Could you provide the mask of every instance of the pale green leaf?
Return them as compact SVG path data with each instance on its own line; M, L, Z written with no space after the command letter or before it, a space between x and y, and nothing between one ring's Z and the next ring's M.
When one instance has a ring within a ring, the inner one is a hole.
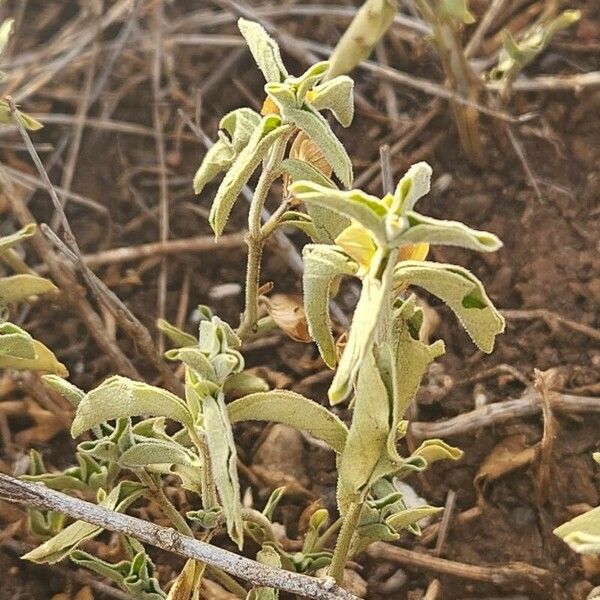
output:
M3 53L13 32L14 28L14 19L5 19L0 27L0 55Z
M327 109L331 111L336 119L343 127L347 127L351 124L354 114L354 103L353 94L354 82L350 77L344 76L338 76L322 84L315 86L310 97L309 102L315 109L319 111Z
M369 273L363 278L361 294L354 313L347 342L328 393L332 406L343 401L350 393L357 374L366 356L370 351L373 344L376 329L378 322L386 304L390 302L390 294L393 270L389 267L385 269L381 280Z
M267 82L282 82L288 75L287 71L282 61L278 45L269 35L262 26L257 23L240 18L238 21L238 26L259 68L263 74Z
M197 339L192 335L187 333L171 324L167 321L163 319L157 319L157 328L168 337L170 341L178 348L198 345L197 344Z
M243 525L241 511L240 487L237 470L237 454L230 421L222 392L217 397L207 396L203 398L202 403L204 422L204 428L211 460L213 475L220 498L226 520L228 534L241 550L243 543Z
M600 507L597 507L587 512L578 516L558 527L554 530L554 534L562 539L575 551L581 554L591 554L595 555L600 554Z
M322 61L312 65L306 70L304 74L297 78L293 77L287 77L287 83L291 84L296 90L296 96L299 107L302 103L306 98L307 93L320 81L324 78L328 71L330 66L329 61Z
M68 381L61 377L54 375L45 375L41 377L45 384L63 397L75 408L81 403L85 395L83 391Z
M426 505L417 507L409 508L395 513L386 519L386 524L396 531L399 532L417 523L424 518L438 514L444 510L443 508L430 506Z
M37 340L33 340L35 354L35 358L21 358L5 355L0 355L0 369L8 369L37 371L54 374L65 377L69 374L66 368L46 346Z
M31 237L35 234L36 230L36 224L32 223L25 226L21 229L14 233L0 238L0 253L14 246L24 240Z
M71 428L72 437L77 437L87 430L106 421L123 417L130 417L146 415L167 417L189 427L193 424L192 416L184 401L170 392L154 386L120 376L113 376L106 380L96 388L85 394L79 406Z
M360 190L343 191L330 189L307 181L300 181L292 184L290 190L298 200L302 201L308 206L315 206L330 210L346 218L356 220L372 233L383 247L387 242L385 226L384 222L388 211L379 198L366 194Z
M309 137L317 146L332 167L334 172L345 187L350 188L353 179L352 164L343 145L335 135L324 117L308 105L301 109L283 104L279 105L280 110L284 121L291 121Z
M0 306L5 306L10 303L14 303L22 301L30 297L49 293L57 290L56 286L48 279L32 274L19 274L0 278Z
M248 143L252 135L260 124L261 120L261 115L252 109L245 107L241 107L230 112L223 117L219 124L219 128L228 132L230 136L231 144L238 154Z
M439 439L430 439L425 441L410 455L414 457L418 456L426 460L428 465L429 465L440 460L459 460L463 455L463 451L458 448L449 445L445 442Z
M457 316L467 332L477 346L484 351L490 353L493 348L495 337L504 331L504 319L494 306L488 297L480 281L466 269L455 265L420 261L406 261L398 264L395 269L394 280L395 285L404 284L415 285L423 288L443 300Z
M456 19L465 24L471 24L475 22L475 18L469 10L468 5L468 0L436 0L435 7L436 12L444 18L448 18Z
M390 401L387 389L378 370L372 351L368 349L361 363L356 384L356 398L351 426L346 444L338 462L338 505L342 515L346 513L351 503L357 500L359 496L372 482L373 475L382 455L384 455L390 426Z
M208 150L194 176L193 183L193 187L195 194L200 194L206 185L221 173L229 169L235 160L236 153L228 139L220 132L219 138Z
M400 180L396 188L394 195L394 200L392 208L394 213L401 214L411 211L419 199L429 193L432 170L431 166L425 162L420 162L411 166L404 176Z
M303 248L304 268L303 278L304 300L304 307L310 334L317 344L322 357L326 364L333 368L337 361L336 353L329 312L329 303L334 282L342 275L348 275L356 273L356 265L342 252L334 246L309 244Z
M235 373L229 376L225 381L223 385L223 392L226 394L234 394L238 395L243 394L248 394L260 392L264 392L269 390L269 385L264 379L249 372L245 371L239 373Z
M303 160L296 158L288 158L282 161L281 166L282 170L287 173L293 182L300 181L308 181L319 185L326 188L337 189L335 183L327 176L310 164Z
M278 227L287 227L285 226L293 227L302 231L314 242L318 242L320 237L309 215L298 211L286 211L280 218L278 222Z
M140 441L124 451L118 459L119 464L123 466L132 468L158 464L176 464L200 467L200 459L190 451L178 443L171 440L157 440Z
M347 428L340 419L324 407L300 394L287 390L272 390L266 392L251 394L234 401L228 405L227 409L232 423L243 421L266 421L283 423L305 432L326 443L335 451L340 453L344 446L347 435Z
M422 243L429 243L433 245L442 245L457 246L484 252L493 252L502 247L502 242L494 234L469 228L460 222L448 220L441 220L427 217L409 210L407 214L409 228L391 240L390 244L394 246Z
M81 521L77 521L67 527L57 535L40 546L21 557L36 563L56 563L64 558L83 541L94 538L104 530L100 527ZM145 487L140 484L128 481L122 481L104 499L99 502L100 506L119 512L123 512L136 500L143 494Z
M289 131L289 126L280 126L281 120L277 115L270 115L262 119L261 123L251 137L247 145L239 154L221 182L213 202L209 216L209 221L217 237L222 234L232 208L242 189L276 140Z
M17 326L9 322L0 323L0 357L4 356L25 359L35 359L36 353L33 339L29 333Z

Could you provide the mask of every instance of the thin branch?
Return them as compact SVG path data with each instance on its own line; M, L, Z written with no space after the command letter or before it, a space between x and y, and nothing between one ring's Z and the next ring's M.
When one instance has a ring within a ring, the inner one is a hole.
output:
M371 558L390 561L463 579L488 583L507 587L524 586L538 589L545 588L551 578L551 572L525 563L518 562L488 567L467 564L432 556L427 554L398 547L382 542L375 542L368 547L366 552Z
M444 421L436 422L412 422L409 427L413 435L420 439L425 439L458 435L478 430L484 427L499 424L515 418L519 418L536 415L542 411L541 401L538 394L533 389L529 389L518 399L508 400L487 405L483 407ZM556 397L553 403L553 410L558 413L581 414L590 412L595 413L600 413L600 398L561 394Z
M114 532L126 535L164 550L217 567L230 574L250 582L254 585L270 587L316 600L358 600L356 596L340 588L329 578L315 578L270 567L220 548L181 534L173 529L164 527L127 515L115 512L105 508L47 488L41 484L22 481L0 473L0 498L14 503L25 504L36 508L58 511L74 519L84 521Z

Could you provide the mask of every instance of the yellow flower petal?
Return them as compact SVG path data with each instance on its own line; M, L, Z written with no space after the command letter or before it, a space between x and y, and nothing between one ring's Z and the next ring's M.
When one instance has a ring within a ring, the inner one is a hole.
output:
M261 109L261 115L265 116L272 114L279 114L279 109L273 100L268 96L265 99Z
M420 243L412 245L412 244L399 247L398 261L403 261L407 260L422 261L427 257L429 249L429 243Z
M376 245L367 229L357 223L353 223L341 232L335 240L335 243L339 246L364 269L367 270L376 252Z

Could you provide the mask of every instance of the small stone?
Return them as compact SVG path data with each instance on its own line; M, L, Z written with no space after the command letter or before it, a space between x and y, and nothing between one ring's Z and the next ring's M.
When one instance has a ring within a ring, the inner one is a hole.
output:
M253 460L253 465L258 466L275 474L281 473L296 479L302 486L308 486L310 482L305 469L304 445L302 435L295 429L289 426L281 424L277 424L272 427L255 454Z

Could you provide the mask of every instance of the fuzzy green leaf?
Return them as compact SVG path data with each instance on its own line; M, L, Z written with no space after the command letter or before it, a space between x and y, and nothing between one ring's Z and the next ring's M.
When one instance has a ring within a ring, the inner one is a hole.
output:
M63 397L75 408L81 403L85 395L83 391L68 381L55 375L45 375L41 377L45 384Z
M379 199L364 193L360 190L343 191L330 189L307 181L300 181L292 184L290 190L298 200L302 201L308 206L315 206L330 210L346 218L356 220L373 234L383 247L386 243L386 233L384 221L388 211Z
M398 264L395 269L394 278L395 285L400 284L416 285L423 288L442 299L456 315L471 338L478 347L488 353L492 351L496 335L504 331L504 319L494 306L488 297L480 281L466 269L455 265L439 263L414 261L406 261Z
M426 460L428 465L429 465L440 460L459 460L464 455L463 451L458 448L449 445L444 441L437 439L431 439L429 440L425 440L418 449L413 452L412 457L420 457Z
M600 507L597 507L565 523L554 530L554 534L562 539L575 551L581 554L591 554L595 555L600 554Z
M494 234L469 228L465 225L456 221L435 219L421 215L410 210L407 214L409 228L391 240L390 244L394 246L421 243L429 243L433 245L445 245L462 247L483 252L493 252L502 247L502 242Z
M0 253L14 246L24 240L31 237L35 234L36 228L36 224L32 223L25 226L21 229L14 233L0 238Z
M83 541L94 538L104 530L100 527L81 521L76 521L50 540L21 557L36 563L56 563L64 558ZM142 495L145 489L143 485L129 481L122 481L111 492L100 501L99 505L117 512L123 512L136 500Z
M281 126L281 121L278 115L271 115L263 118L260 124L250 138L247 145L239 154L221 182L213 202L209 216L209 222L217 237L222 234L232 208L242 189L277 139L289 131L289 126Z
M243 421L266 421L283 423L305 432L326 443L335 451L340 453L344 446L348 432L346 427L340 419L324 407L300 394L287 390L274 390L266 392L252 394L241 398L229 404L227 408L232 423Z
M349 219L333 211L314 204L309 204L306 208L316 231L315 241L319 243L333 243L335 239L350 223ZM282 168L290 177L292 182L303 181L308 181L319 185L326 188L337 189L335 183L321 172L310 164L302 160L293 158L288 158L282 162Z
M30 334L19 327L9 322L0 323L0 357L11 357L23 359L34 359L36 356L34 341Z
M259 68L263 74L267 82L282 82L288 75L287 71L282 61L278 45L269 35L262 26L257 23L240 18L238 21L238 26Z
M236 158L236 154L231 144L222 133L219 133L219 138L207 151L203 159L194 176L193 183L194 194L200 194L206 185L220 174L230 168Z
M171 324L167 321L163 319L157 319L157 328L169 338L169 339L177 348L197 346L197 339L192 335L187 333Z
M143 467L148 465L163 464L175 464L200 467L200 459L190 451L178 443L171 440L158 440L139 441L123 452L117 461L124 467Z
M384 272L381 280L369 273L363 279L361 294L354 313L347 341L335 375L328 392L330 402L333 406L345 400L350 393L357 374L365 358L372 346L378 321L386 303L390 301L390 294L393 270L388 267Z
M343 516L348 509L350 504L355 501L363 490L373 481L372 476L385 450L389 431L391 414L388 391L382 379L371 350L369 349L361 362L356 385L356 401L347 442L338 462L338 506Z
M344 76L338 76L322 84L315 86L309 101L314 108L319 111L327 109L331 111L336 119L343 127L347 127L351 124L354 114L354 103L353 94L354 82L350 77Z
M304 300L304 306L310 335L315 341L326 364L333 368L337 361L336 353L329 312L329 303L334 282L342 275L350 275L356 273L356 265L342 252L334 246L309 244L303 248L304 268L303 278Z
M14 303L22 301L30 297L49 293L57 290L56 286L48 279L36 275L28 274L19 274L0 278L0 306L5 306L10 303Z
M71 428L72 437L77 437L89 429L106 421L123 417L130 417L146 415L167 417L189 427L193 424L192 416L184 401L172 393L157 387L120 376L113 376L106 380L96 388L85 394L79 406Z
M0 369L8 369L37 371L54 374L64 377L68 376L68 370L45 345L36 340L32 340L35 354L34 358L23 358L0 354Z
M406 509L398 512L390 516L386 519L386 524L396 531L399 532L417 523L421 520L427 517L438 514L444 510L444 508L425 505Z
M5 19L0 27L0 55L3 53L13 32L14 28L14 19Z
M317 146L332 167L334 172L345 187L349 188L352 184L353 177L351 161L343 145L332 131L326 119L315 110L306 104L302 110L282 103L279 107L284 120L292 122L308 136Z
M397 214L402 214L412 210L418 200L422 197L429 193L432 170L431 166L425 162L420 162L411 166L404 176L400 180L395 190L392 210Z
M243 543L243 525L241 513L240 487L237 470L237 454L230 421L222 392L217 397L207 396L203 398L202 403L204 422L204 427L213 471L213 475L219 494L226 520L228 534L241 550Z

